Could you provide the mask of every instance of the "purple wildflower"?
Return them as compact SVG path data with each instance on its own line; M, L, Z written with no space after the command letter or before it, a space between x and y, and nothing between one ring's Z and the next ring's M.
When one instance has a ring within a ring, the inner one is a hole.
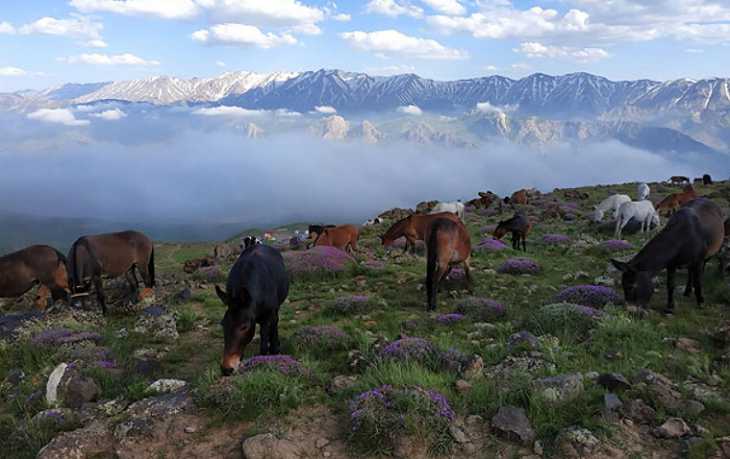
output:
M591 285L579 285L564 289L555 296L556 301L566 303L570 303L597 308L602 307L609 303L616 304L620 303L621 298L612 288L603 286Z
M289 271L294 274L310 273L322 271L337 272L343 271L354 260L347 253L334 247L328 246L317 246L305 251L291 252L283 253L285 262Z
M455 418L455 413L449 404L445 396L439 392L434 390L427 390L426 392L428 396L433 403L437 408L437 414L442 417L448 419L451 423Z
M460 300L456 307L456 312L469 316L478 321L492 321L504 316L506 313L506 309L504 305L492 299L479 297L467 297Z
M304 348L309 348L327 350L334 350L346 348L350 340L350 336L337 327L329 325L321 325L319 326L306 326L301 328L294 334L293 338L299 347Z
M441 314L436 317L436 321L442 324L451 324L460 321L464 319L464 315L459 313L450 313L446 314Z
M629 242L624 240L608 240L602 242L601 245L602 248L610 252L616 252L621 251L633 249L633 245Z
M330 310L336 313L343 314L353 314L364 313L372 306L370 297L363 295L354 295L350 296L345 296L337 298L329 307Z
M437 355L437 350L430 341L422 338L412 337L406 337L390 343L383 348L380 353L383 358L404 361L414 361L423 363L434 359Z
M295 359L288 355L258 355L245 360L240 367L240 372L249 372L264 368L268 369L272 369L286 375L295 375L302 374L304 370L301 364Z
M111 360L99 360L95 362L95 365L99 368L106 369L110 369L117 368L117 364L114 360L110 359Z
M498 273L503 274L536 274L540 272L540 267L537 262L529 258L510 258L503 263L497 270Z
M448 275L448 279L451 280L462 280L466 278L466 274L464 269L459 267L456 267L452 268Z
M569 236L561 234L547 234L542 237L543 242L547 245L561 245L570 243L571 239Z
M489 237L483 239L476 245L475 250L479 252L493 252L505 250L509 247L505 243L500 240L493 238Z

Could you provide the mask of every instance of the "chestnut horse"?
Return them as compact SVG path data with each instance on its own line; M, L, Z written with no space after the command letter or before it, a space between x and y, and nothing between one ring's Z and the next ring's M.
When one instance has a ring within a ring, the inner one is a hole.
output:
M697 198L697 195L692 185L688 185L681 193L675 193L671 194L662 200L656 207L657 212L661 212L661 210L666 210L666 215L668 216L673 214L678 209L685 204Z
M463 263L467 282L471 282L470 268L471 242L469 234L462 222L444 218L437 218L426 227L427 255L427 263L426 284L428 309L435 310L437 306L436 298L439 284L443 277L447 275L450 269L454 264Z
M54 248L44 245L34 245L13 253L0 257L0 298L17 298L26 293L36 285L40 284L43 293L39 292L39 296L46 299L49 290L54 301L61 299L68 300L68 291L69 287L66 257ZM43 310L44 305L38 302L36 306Z
M532 227L532 225L528 218L518 212L512 218L500 222L493 233L494 238L501 240L508 232L512 232L512 245L514 250L519 250L521 240L523 249L526 253L526 239Z
M314 246L332 246L345 251L352 252L357 249L357 242L359 238L359 229L353 225L342 225L334 227L325 227L314 242Z
M154 244L144 233L133 231L124 232L87 236L79 238L72 246L68 256L71 290L74 295L79 291L89 291L92 282L103 313L107 314L106 301L103 290L102 276L115 277L125 275L133 291L136 292L139 286L135 271L136 267L141 273L146 288L155 287Z
M381 238L381 242L383 246L389 246L396 240L401 237L406 237L406 242L403 253L407 252L410 246L412 252L415 253L416 241L420 240L425 241L426 228L434 221L439 218L443 218L455 221L460 223L461 221L456 215L450 212L442 212L442 213L422 215L423 214L414 214L400 220L392 225Z
M725 235L724 215L720 207L708 199L700 198L690 202L671 217L663 230L645 245L637 255L627 263L611 259L614 266L622 272L622 283L626 300L644 307L648 305L654 290L653 278L663 269L667 268L667 288L668 298L665 312L672 313L674 306L673 296L675 273L678 268L688 267L689 275L684 295L689 297L694 287L697 304L701 305L704 301L702 293L702 278L706 260L716 254L721 249Z
M514 206L515 205L527 205L529 200L528 199L528 191L524 189L514 192L510 198L509 203Z

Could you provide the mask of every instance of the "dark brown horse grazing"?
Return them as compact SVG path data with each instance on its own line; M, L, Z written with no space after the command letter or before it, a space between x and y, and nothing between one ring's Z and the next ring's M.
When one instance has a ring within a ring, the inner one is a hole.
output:
M73 244L68 257L72 293L82 290L89 291L92 282L103 311L106 315L106 302L103 290L102 276L115 277L125 275L133 291L137 291L139 286L135 272L135 268L139 269L146 287L151 288L155 286L154 247L153 242L144 234L134 231L122 232L81 237Z
M513 249L518 250L520 249L520 240L522 243L522 248L526 253L526 239L532 227L532 225L527 217L520 213L516 213L512 218L500 222L493 233L494 238L501 240L504 235L511 231L512 235L512 243Z
M404 253L408 251L409 246L415 254L415 245L417 240L425 241L426 230L435 219L444 218L457 222L461 222L458 216L450 212L442 212L442 213L422 215L418 214L411 215L393 224L380 239L383 246L388 246L394 243L394 241L401 237L406 237L406 243L404 249Z
M357 249L357 242L359 238L359 229L353 225L341 225L332 228L328 227L324 229L314 242L314 246L332 246L345 251L352 252Z
M0 298L15 298L23 295L36 285L40 284L42 289L45 287L44 292L41 296L45 298L49 290L54 301L61 299L67 300L69 287L66 257L55 249L44 245L34 245L13 253L0 257ZM45 306L41 303L37 303L39 309Z
M438 286L440 282L454 264L463 263L467 281L471 283L470 268L471 244L470 236L462 222L444 218L438 218L433 220L426 230L427 252L427 263L426 284L428 309L435 310L437 306L437 297Z
M663 230L644 246L634 258L626 263L615 260L611 260L615 267L622 272L622 283L626 299L644 308L648 305L654 290L653 279L661 270L667 268L667 290L668 296L666 312L671 313L674 307L673 291L676 269L687 266L689 273L688 280L684 295L689 297L694 287L697 304L701 305L704 300L702 293L702 278L706 260L717 253L721 248L724 238L724 217L721 208L707 198L699 198L685 205L671 217Z

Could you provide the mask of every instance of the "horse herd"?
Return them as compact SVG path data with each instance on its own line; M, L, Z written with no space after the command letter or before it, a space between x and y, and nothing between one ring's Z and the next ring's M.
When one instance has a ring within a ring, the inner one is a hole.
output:
M706 261L720 251L725 238L725 219L719 206L706 198L698 198L690 183L682 192L674 194L670 205L654 207L649 199L650 188L642 182L637 189L637 202L626 195L611 195L594 208L593 220L600 221L609 210L616 220L616 234L620 236L621 231L632 218L640 220L643 232L660 225L659 210L666 210L670 215L665 227L628 262L610 260L622 274L622 285L627 302L646 308L654 291L653 278L663 270L667 269L667 313L674 308L673 292L676 269L687 268L690 276L684 293L687 297L694 291L698 305L703 303L702 280ZM67 256L49 246L35 245L0 258L0 298L20 297L36 285L54 300L85 298L93 286L103 313L107 312L102 278L125 276L133 292L139 291L138 270L147 289L155 286L154 246L150 238L139 232L125 232L82 237L74 242ZM221 370L224 375L230 375L239 364L244 348L254 339L256 324L260 326L261 354L279 353L278 320L280 307L288 296L289 278L282 255L277 250L249 236L229 273L225 290L216 285L216 294L228 308L221 323L224 331L224 348ZM471 288L471 238L463 221L465 205L460 202L438 204L428 213L416 213L396 221L379 237L383 247L391 246L397 239L405 238L404 252L415 251L417 241L424 241L426 248L426 300L428 310L436 310L438 286L456 264L463 265L467 283ZM359 229L352 225L311 225L308 232L310 244L316 246L332 246L351 253L358 250ZM532 227L530 220L518 210L512 218L499 222L492 235L499 240L511 232L514 250L527 250L526 239ZM478 198L466 204L475 207L488 207L495 202L515 207L528 203L529 190L521 190L502 200L492 193L480 193ZM674 177L670 181L685 184L684 180ZM370 225L380 223L379 219L366 223Z

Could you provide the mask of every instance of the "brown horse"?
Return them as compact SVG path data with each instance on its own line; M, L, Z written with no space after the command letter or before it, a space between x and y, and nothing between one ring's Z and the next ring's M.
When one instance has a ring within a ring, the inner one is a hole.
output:
M659 203L656 208L657 212L665 210L667 216L672 215L674 212L687 203L697 198L697 194L691 184L686 186L682 192L670 194Z
M36 285L40 284L39 298L47 300L49 290L54 301L61 299L67 300L69 287L66 257L55 249L44 245L34 245L13 253L0 257L0 298L16 298L26 293ZM40 309L46 308L43 300L35 304Z
M515 205L527 205L529 201L528 196L528 190L522 189L514 192L510 198L509 203L514 206Z
M653 278L663 269L667 268L667 301L666 312L671 313L674 307L673 293L675 273L678 268L688 267L689 275L684 295L689 297L694 287L697 304L701 305L704 300L702 293L702 278L706 261L720 250L725 236L724 227L724 216L721 208L707 198L700 198L690 202L671 217L663 230L644 246L638 254L628 262L611 260L615 267L622 272L622 283L626 299L643 307L648 305L654 290Z
M469 234L462 222L444 218L437 218L426 227L427 255L427 263L426 284L428 309L435 310L437 306L437 297L438 286L443 277L447 275L451 267L458 263L463 263L467 282L471 282L470 268L471 242Z
M383 246L389 246L396 240L401 237L406 237L406 243L404 249L404 253L408 251L409 246L415 254L415 245L417 240L425 241L426 230L435 219L443 218L461 223L460 219L454 214L450 212L443 212L441 213L424 215L418 214L411 215L393 224L380 239Z
M512 245L514 250L519 250L521 240L523 249L526 253L526 239L532 227L532 225L528 218L518 212L512 218L500 222L493 233L494 238L501 240L508 232L512 232Z
M141 273L146 288L155 287L154 244L145 234L134 231L122 232L81 237L73 244L68 257L71 282L71 291L75 294L79 291L89 291L92 282L96 291L97 297L105 315L107 310L103 287L102 276L115 277L125 275L133 291L137 291L139 286L135 271L136 267Z
M357 244L359 237L359 229L353 225L342 225L334 227L325 227L314 242L314 246L332 246L345 251L352 252L357 250Z
M491 206L493 202L499 200L499 197L491 191L486 192L479 192L478 195L479 197L471 200L466 203L468 205L478 209L481 208L487 209Z

